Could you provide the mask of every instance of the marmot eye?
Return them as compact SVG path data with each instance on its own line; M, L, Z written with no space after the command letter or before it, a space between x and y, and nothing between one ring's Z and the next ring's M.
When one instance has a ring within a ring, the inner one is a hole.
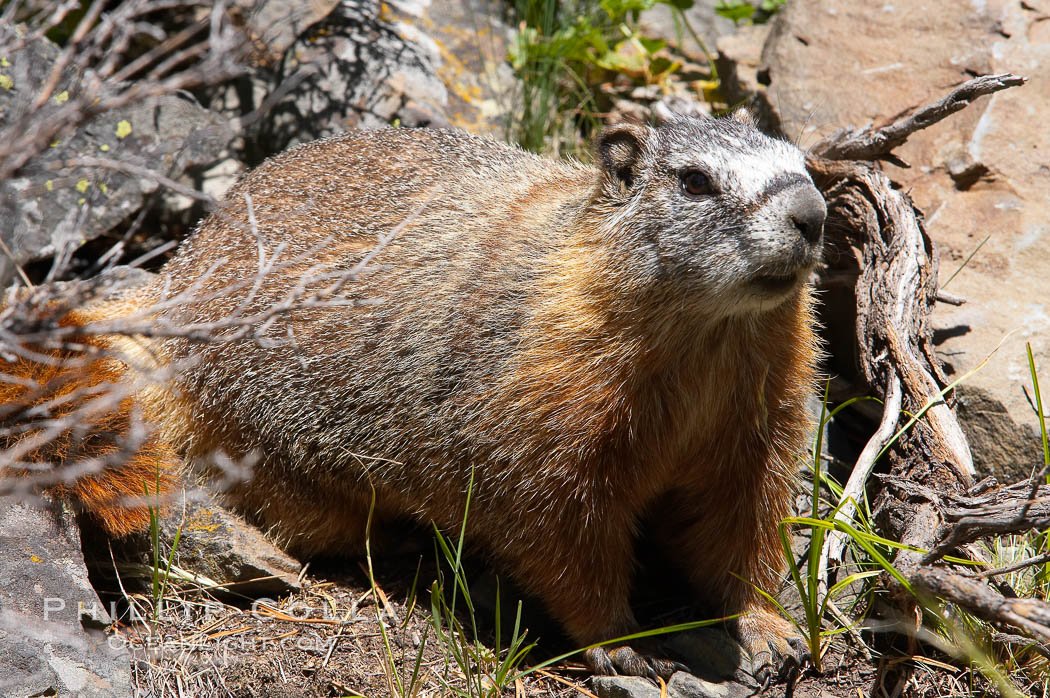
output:
M690 196L696 197L713 194L713 189L710 180L703 172L696 170L689 170L684 172L680 175L681 185L684 192Z

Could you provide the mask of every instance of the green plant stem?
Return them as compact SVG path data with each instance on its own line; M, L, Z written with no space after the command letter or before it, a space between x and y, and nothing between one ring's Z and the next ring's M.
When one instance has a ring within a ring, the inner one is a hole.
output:
M393 651L380 610L379 596L375 580L370 546L371 528L375 506L376 495L374 487L371 493L370 507L366 521L365 538L365 547L368 576L376 616L376 620L379 627L387 660L389 665L392 678L391 687L396 689L399 696L406 696L406 689L396 666Z
M824 534L824 529L813 528L811 532L807 569L807 594L803 598L806 613L811 657L816 671L821 673L821 616L817 609L820 603L818 599L820 578L819 573ZM830 384L830 377L826 382L817 432L815 436L813 451L813 480L811 500L811 515L815 520L819 516L821 469L821 458L824 426L827 420L827 406ZM786 553L790 559L790 545L782 524L781 535ZM801 582L796 571L793 576L799 586Z
M1040 427L1040 431L1043 453L1044 469L1050 466L1050 446L1048 446L1048 439L1044 411L1034 358L1030 342L1026 342L1026 350L1033 386L1035 406ZM1050 550L1050 530L1042 533L1044 551ZM1042 575L1043 579L1050 579L1050 563L1043 564ZM1050 485L1050 473L1046 473L1045 478L1046 483Z
M685 14L683 10L671 4L673 10L689 33L692 38L704 54L708 64L711 80L720 83L720 80L713 55L703 40L694 29Z

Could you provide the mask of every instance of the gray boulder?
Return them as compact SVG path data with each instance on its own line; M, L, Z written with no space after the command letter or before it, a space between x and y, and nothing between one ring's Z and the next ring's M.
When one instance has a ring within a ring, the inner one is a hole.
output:
M273 76L268 95L279 95L283 85L293 85L292 89L269 110L261 124L257 140L268 153L278 152L292 145L317 139L355 128L378 128L402 120L407 125L442 125L446 123L444 112L449 93L435 72L439 54L433 44L404 38L392 23L381 17L379 0L366 0L358 3L341 3L325 19L295 41L287 51Z
M102 631L111 621L90 583L81 551L80 535L72 515L55 507L47 511L8 497L0 500L0 696L72 695L88 698L123 698L131 694L129 654L117 635L108 636Z
M10 283L17 273L14 266L52 256L67 256L82 244L111 230L140 208L145 198L159 187L150 171L175 179L189 167L214 161L232 137L226 122L183 97L165 95L122 107L95 116L75 131L32 158L10 178L0 183L0 237L11 253L0 254L0 288ZM26 42L20 49L5 57L7 65L0 70L10 81L9 89L0 89L0 139L10 142L25 137L20 131L20 117L26 113L59 55L59 48L44 38ZM54 117L82 86L79 75L70 68L64 72L51 100L35 114L31 123ZM72 160L93 161L92 165L72 166Z
M295 145L357 128L377 128L386 126L433 127L455 126L500 137L504 132L504 114L513 107L515 81L505 61L508 31L495 7L475 0L460 0L444 3L427 3L405 0L384 4L376 0L339 3L324 19L308 28L290 45L272 71L260 70L250 79L252 89L226 92L220 107L251 113L258 109L258 122L251 126L252 157L262 157Z

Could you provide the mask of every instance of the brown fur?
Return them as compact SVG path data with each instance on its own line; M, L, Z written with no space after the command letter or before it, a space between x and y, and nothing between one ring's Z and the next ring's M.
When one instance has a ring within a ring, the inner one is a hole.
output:
M360 549L372 490L377 494L376 527L393 516L409 516L453 530L462 519L469 477L476 478L468 528L471 544L544 602L577 643L592 643L639 629L628 602L637 526L649 515L665 547L702 593L729 613L745 612L739 632L749 650L787 652L788 627L750 586L775 592L783 567L776 525L789 513L794 474L810 426L805 407L817 354L810 289L800 283L775 298L746 284L752 275L776 271L789 252L764 253L774 243L798 256L790 222L747 188L753 164L734 170L734 159L768 152L769 162L790 161L790 176L807 181L798 152L740 125L687 121L660 132L634 126L610 131L598 147L603 169L545 160L494 143L453 133L382 131L309 144L272 159L242 180L139 300L141 308L183 292L194 297L163 314L169 323L205 323L263 312L302 284L320 289L319 273L350 270L390 229L411 220L333 307L294 309L259 329L260 337L201 345L180 338L152 342L152 350L180 369L168 390L141 392L137 401L162 438L122 469L91 477L74 492L116 533L135 525L134 515L112 504L176 451L206 466L216 452L257 461L253 478L230 490L227 498L293 552L308 555ZM691 156L718 177L718 201L682 199L674 163ZM753 240L748 216L762 206L776 221ZM119 369L100 363L87 384L118 378ZM104 429L118 432L129 417L124 403ZM285 265L258 281L261 245L265 261ZM67 454L59 449L36 457L62 460ZM245 195L250 193L255 231Z

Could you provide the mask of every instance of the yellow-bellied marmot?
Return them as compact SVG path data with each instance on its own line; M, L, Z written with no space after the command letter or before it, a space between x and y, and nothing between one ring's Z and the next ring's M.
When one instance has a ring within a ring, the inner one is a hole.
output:
M149 286L120 302L70 314L67 325L152 307L157 326L196 326L229 341L198 342L179 336L92 340L177 369L168 385L144 385L99 427L120 431L138 408L156 428L132 460L64 487L118 534L142 525L143 513L120 502L155 480L158 463L207 462L218 451L236 459L256 454L253 478L234 487L227 497L295 554L308 555L360 549L374 486L377 518L407 515L452 530L462 520L470 475L475 478L468 524L469 543L544 603L577 643L590 643L638 630L628 599L639 520L649 517L699 593L743 615L738 633L749 651L787 653L791 628L751 587L775 591L783 565L777 525L790 509L793 473L810 425L806 409L817 353L808 276L820 253L825 204L808 176L799 149L761 134L744 119L682 119L657 128L621 124L597 138L597 166L552 161L460 132L394 129L353 133L295 148L267 161L241 180ZM588 654L595 671L666 672L669 664L623 649ZM109 360L85 382L132 381L131 372ZM18 400L19 384L7 383L0 400ZM6 365L7 373L32 376L35 369Z

